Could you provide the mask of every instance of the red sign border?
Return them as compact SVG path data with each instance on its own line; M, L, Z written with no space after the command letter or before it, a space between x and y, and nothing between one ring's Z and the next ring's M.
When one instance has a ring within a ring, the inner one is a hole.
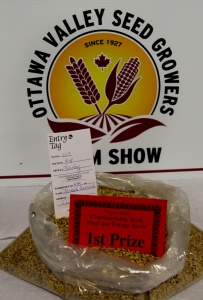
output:
M79 245L80 233L81 207L84 206L90 207L90 209L94 207L122 209L131 210L148 211L154 212L153 225L152 235L151 254L160 258L163 254L164 250L162 247L165 237L165 227L163 230L162 223L166 224L166 213L164 216L161 212L163 211L164 207L166 212L167 200L162 199L146 198L131 198L125 197L103 196L90 195L70 194L70 205L69 226L68 243ZM162 242L163 243L158 243L158 236Z

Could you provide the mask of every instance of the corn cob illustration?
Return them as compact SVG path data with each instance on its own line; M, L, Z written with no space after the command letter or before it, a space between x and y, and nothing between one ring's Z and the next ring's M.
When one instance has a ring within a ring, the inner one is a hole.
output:
M106 95L109 101L109 102L106 108L103 113L104 114L112 105L117 104L121 104L125 102L130 96L136 84L141 77L140 77L134 81L133 81L135 78L139 70L138 68L140 64L139 59L137 58L130 58L130 60L124 64L121 70L117 76L116 74L120 59L117 63L108 78L105 89Z
M101 112L97 104L97 102L100 98L100 94L95 84L82 59L79 59L77 63L73 57L70 57L70 61L71 65L67 65L66 68L73 81L81 96L85 103L89 105L94 104L99 114L101 114Z
M117 83L115 92L114 96L114 100L116 100L125 94L126 90L128 89L138 72L138 67L140 63L139 62L138 58L131 58L129 62L125 63L117 77Z

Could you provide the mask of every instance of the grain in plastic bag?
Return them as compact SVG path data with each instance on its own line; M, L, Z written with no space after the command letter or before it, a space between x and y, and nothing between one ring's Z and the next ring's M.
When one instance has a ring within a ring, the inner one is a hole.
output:
M96 299L101 300L165 300L167 299L203 278L203 231L192 224L191 223L190 240L185 263L183 270L179 273L148 292L140 294L127 294L119 292L107 293L95 291L90 291L83 289L79 284L78 286L65 283L59 280L56 276L39 257L36 247L31 236L30 229L28 228L17 238L0 253L0 269L17 277L36 285L53 293L59 296L63 299L70 300L92 300Z
M30 206L29 215L32 237L42 260L62 282L78 286L83 291L93 291L111 293L118 291L125 293L137 294L144 293L156 287L163 282L181 272L184 266L186 258L186 252L188 247L190 230L189 209L189 203L186 194L179 188L167 185L160 182L143 179L135 175L114 175L98 173L97 178L98 186L105 186L112 189L123 191L133 191L134 195L138 197L143 194L153 198L168 199L167 220L167 232L164 255L159 259L144 267L141 267L127 260L121 259L105 253L92 250L91 248L68 244L64 239L62 234L59 229L53 222L51 216L54 212L52 188L50 184L43 188L34 201Z

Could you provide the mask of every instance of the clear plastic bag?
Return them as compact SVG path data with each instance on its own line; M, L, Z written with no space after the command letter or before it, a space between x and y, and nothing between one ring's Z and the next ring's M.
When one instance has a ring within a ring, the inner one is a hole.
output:
M62 282L78 286L81 290L85 290L109 293L117 291L124 293L128 293L137 294L146 292L179 273L183 269L186 258L186 252L188 247L190 230L189 202L185 193L179 188L167 185L160 182L143 179L135 175L114 175L103 173L97 173L97 184L99 185L124 191L133 190L137 195L144 194L154 198L162 198L168 200L167 220L167 235L164 255L156 261L151 263L145 267L141 267L125 260L100 252L94 252L91 248L68 244L64 239L62 234L59 229L53 222L50 216L54 211L51 183L44 187L30 206L29 213L30 227L32 236L41 258L46 264Z

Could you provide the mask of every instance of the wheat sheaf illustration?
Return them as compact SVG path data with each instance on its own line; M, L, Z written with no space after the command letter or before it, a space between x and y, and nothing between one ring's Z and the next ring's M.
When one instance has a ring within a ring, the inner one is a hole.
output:
M138 57L131 57L128 61L124 63L118 75L117 72L120 60L116 63L109 75L105 85L105 93L108 103L102 112L98 105L101 95L82 58L77 61L72 55L69 59L70 63L66 68L75 86L82 98L85 104L95 106L97 113L96 115L87 116L78 120L72 120L68 122L56 122L49 120L48 121L51 128L54 132L61 131L75 130L87 128L90 128L93 143L98 141L108 134L110 137L110 143L114 143L128 140L134 138L143 132L155 126L164 125L164 124L154 119L144 117L138 118L120 114L107 114L107 111L114 105L121 105L128 100L141 77L135 79L139 71L140 62Z
M82 59L79 59L77 63L73 57L70 57L70 61L71 65L66 66L66 68L74 83L85 103L89 105L94 104L99 114L101 114L101 112L97 104L97 102L100 98L100 94L95 84Z

